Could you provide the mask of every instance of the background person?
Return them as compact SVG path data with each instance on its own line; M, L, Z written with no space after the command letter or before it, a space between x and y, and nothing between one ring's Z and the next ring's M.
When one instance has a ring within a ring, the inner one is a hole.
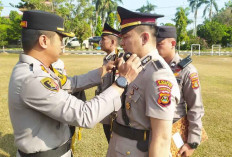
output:
M168 63L176 77L180 90L180 95L181 97L180 102L177 106L174 117L174 122L186 115L189 123L188 132L188 137L187 142L182 147L179 152L183 156L191 156L196 148L200 144L201 138L202 120L201 120L204 114L203 102L202 101L201 91L198 73L195 67L191 64L187 65L184 69L180 68L179 64L182 60L178 53L175 52L176 40L176 28L171 26L158 26L157 48L159 53L165 60Z
M117 7L118 13L121 20L121 45L125 53L130 52L137 55L141 60L143 70L139 74L137 78L127 87L127 92L122 95L122 108L117 113L117 117L113 124L113 130L112 137L110 140L107 156L110 157L119 157L129 155L127 156L140 157L146 156L155 157L168 157L170 148L172 123L174 112L174 108L179 98L179 91L177 82L171 70L165 61L158 53L156 46L156 36L155 23L157 18L162 17L162 15L133 12L121 7Z
M11 121L14 130L15 144L18 149L17 156L28 157L32 157L44 156L55 157L59 156L66 157L71 157L72 153L70 149L71 138L73 133L70 129L68 125L91 128L109 114L121 107L120 96L124 90L119 83L115 83L99 95L88 101L84 102L68 93L67 90L74 91L82 90L100 84L101 78L108 70L113 68L112 62L97 69L89 72L83 75L71 77L65 77L59 78L55 73L55 69L50 65L57 60L63 48L62 41L63 36L74 36L70 33L64 32L63 23L63 19L57 15L41 11L25 11L21 22L22 30L22 42L24 53L19 56L19 61L15 66L12 72L9 85L9 109ZM135 55L130 57L126 64L122 64L122 60L119 59L118 67L120 76L128 85L136 77L141 68L138 68L140 64L139 58Z
M118 53L117 46L118 48L119 44L120 38L119 39L120 32L116 30L111 27L106 23L105 23L101 37L100 46L101 46L101 50L105 51L107 54L103 59L103 65L107 64L108 62L112 60L112 61L116 60ZM108 73L102 77L102 82L98 87L96 91L96 95L98 95L110 86L112 85L112 84L115 80L115 75L116 75L115 71L111 73ZM111 132L111 119L113 115L113 114L108 116L103 120L101 122L103 125L104 132L108 142L109 143Z

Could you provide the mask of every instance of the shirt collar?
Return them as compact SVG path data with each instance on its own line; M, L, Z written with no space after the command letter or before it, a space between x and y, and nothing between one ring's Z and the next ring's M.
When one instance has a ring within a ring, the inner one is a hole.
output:
M175 53L174 58L172 60L169 64L169 65L171 68L176 66L176 64L178 64L181 58L180 57L178 53Z

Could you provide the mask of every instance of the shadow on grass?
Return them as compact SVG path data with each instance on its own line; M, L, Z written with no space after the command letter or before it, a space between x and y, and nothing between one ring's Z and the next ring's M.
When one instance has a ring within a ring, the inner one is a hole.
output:
M2 135L1 131L0 134L0 149L4 152L6 153L2 154L0 151L0 156L4 156L3 157L6 155L4 154L9 154L10 156L11 157L15 157L16 155L17 148L14 145L14 138L13 134L7 134L3 136Z

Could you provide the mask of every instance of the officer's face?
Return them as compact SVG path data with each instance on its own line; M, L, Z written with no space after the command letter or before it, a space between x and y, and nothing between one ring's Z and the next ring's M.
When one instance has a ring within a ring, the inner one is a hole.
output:
M172 53L173 51L173 47L175 51L175 44L174 46L172 42L175 41L171 38L167 38L161 41L162 42L157 43L157 49L161 57L162 56L164 58L165 58L169 57Z
M51 52L48 52L52 59L53 57L54 61L54 62L58 60L59 57L62 52L62 50L64 47L62 40L63 38L62 36L56 33L50 40L50 47L49 51Z
M141 50L142 40L140 34L138 34L138 32L133 29L128 32L122 35L121 43L120 44L125 52L132 52L130 53L136 54L140 57Z
M112 40L107 36L102 36L100 43L101 47L101 50L106 51L104 52L110 53L112 48Z

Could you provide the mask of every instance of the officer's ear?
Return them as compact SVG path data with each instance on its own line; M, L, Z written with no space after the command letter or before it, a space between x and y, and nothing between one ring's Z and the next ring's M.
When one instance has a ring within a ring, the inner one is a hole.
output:
M48 47L48 43L50 43L50 42L49 38L45 35L40 35L38 42L40 47L44 48L44 49Z
M149 33L145 32L144 31L141 35L142 41L142 45L145 45L148 41L150 37Z

